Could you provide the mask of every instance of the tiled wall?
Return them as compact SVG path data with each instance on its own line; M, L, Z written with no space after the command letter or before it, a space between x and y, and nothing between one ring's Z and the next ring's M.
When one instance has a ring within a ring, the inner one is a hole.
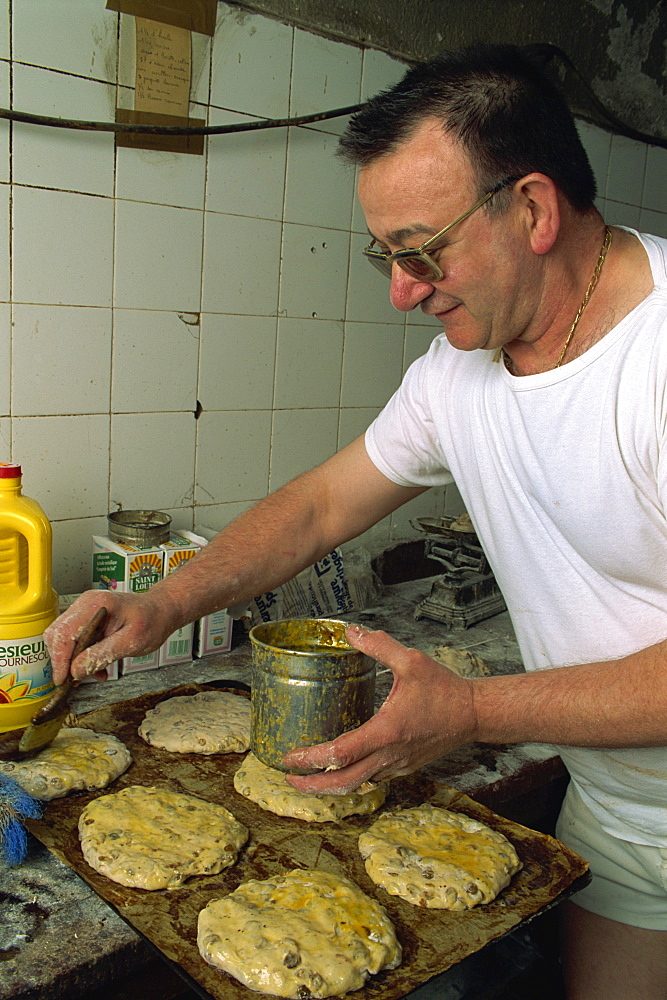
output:
M397 385L406 366L426 349L437 328L418 313L407 317L390 308L384 282L359 258L366 228L354 198L354 177L332 155L342 123L336 119L315 126L210 137L204 156L118 149L111 136L0 122L0 291L0 457L23 463L25 492L41 501L54 528L54 584L63 593L89 586L90 535L105 530L109 510L151 507L169 511L176 527L222 527L254 501L360 434ZM220 3L215 39L193 34L192 114L212 125L315 112L355 103L400 78L405 67L382 54L327 40ZM103 0L11 0L0 0L0 106L68 118L113 120L115 106L133 107L133 18L106 10ZM610 221L641 226L667 236L666 151L640 146L583 126ZM460 509L456 490L433 491L381 524L375 537L399 538L410 531L409 516Z

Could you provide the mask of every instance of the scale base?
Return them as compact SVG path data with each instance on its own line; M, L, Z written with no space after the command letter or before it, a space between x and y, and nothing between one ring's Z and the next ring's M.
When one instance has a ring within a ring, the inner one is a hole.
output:
M452 628L466 629L472 625L506 610L506 604L493 575L474 577L462 585L453 585L445 579L439 578L433 583L430 595L419 603L415 611L415 618L426 617L443 623Z

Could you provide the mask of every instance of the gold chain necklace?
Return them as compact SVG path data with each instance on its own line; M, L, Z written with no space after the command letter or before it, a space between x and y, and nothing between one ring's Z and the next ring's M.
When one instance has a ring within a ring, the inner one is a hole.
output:
M608 251L612 241L612 233L608 226L605 229L605 238L591 279L582 302L576 315L566 339L560 355L554 367L554 369L559 367L562 363L569 345L572 339L580 319L586 307L597 284Z
M553 367L555 369L561 366L568 348L571 342L578 324L598 282L602 268L612 241L612 233L607 225L605 228L605 236L593 274L588 286L583 300L579 308L569 331L558 359L556 363ZM511 370L511 361L503 349L501 349L506 365Z

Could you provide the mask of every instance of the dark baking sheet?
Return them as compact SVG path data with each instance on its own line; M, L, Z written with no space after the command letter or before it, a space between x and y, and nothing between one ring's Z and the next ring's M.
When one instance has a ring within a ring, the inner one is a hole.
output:
M590 879L586 862L558 841L505 819L461 793L417 774L393 781L385 807L407 807L427 802L467 813L503 833L514 843L524 867L494 902L460 913L419 908L390 895L369 880L356 846L359 833L373 822L373 816L348 819L339 824L311 824L270 814L237 794L233 787L233 775L244 755L232 754L205 757L193 754L172 754L146 745L136 731L147 710L166 698L206 690L210 685L190 684L108 706L81 717L78 723L99 732L113 733L129 747L134 763L108 790L117 790L131 784L160 785L225 805L250 831L250 838L235 865L216 876L197 876L175 890L149 891L122 887L90 868L82 857L77 834L78 817L85 804L103 792L81 793L47 804L42 820L29 822L30 831L55 855L73 869L132 926L191 979L197 990L218 1000L248 1000L252 993L237 981L204 962L196 946L197 913L212 899L228 893L250 878L262 879L293 868L317 868L349 877L387 908L403 947L403 962L397 969L374 976L355 996L396 1000L580 888Z

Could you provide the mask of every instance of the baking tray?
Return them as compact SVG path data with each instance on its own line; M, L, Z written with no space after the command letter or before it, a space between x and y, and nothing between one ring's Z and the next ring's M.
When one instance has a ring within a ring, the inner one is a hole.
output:
M196 946L197 913L212 899L228 893L250 878L261 879L295 868L316 868L348 877L386 907L403 947L403 962L396 970L379 973L354 995L360 998L398 999L575 892L590 880L587 863L559 841L506 819L454 789L417 774L392 781L385 808L408 807L425 802L463 812L490 825L512 840L524 866L495 901L462 913L419 908L388 894L369 879L356 846L359 833L373 822L374 817L351 817L339 823L311 824L270 814L239 795L233 787L233 775L245 755L229 754L206 757L194 754L176 754L148 746L136 732L147 710L168 697L191 694L213 688L233 689L220 682L213 685L191 684L117 703L80 717L79 725L115 735L128 746L134 763L109 789L114 791L132 784L158 785L201 797L225 806L250 829L250 837L236 864L216 876L196 876L177 889L152 891L123 887L96 872L83 859L76 829L83 806L103 792L79 793L48 804L41 820L29 821L29 830L58 858L74 870L123 918L167 958L201 996L220 1000L248 1000L254 994L236 980L204 962Z

